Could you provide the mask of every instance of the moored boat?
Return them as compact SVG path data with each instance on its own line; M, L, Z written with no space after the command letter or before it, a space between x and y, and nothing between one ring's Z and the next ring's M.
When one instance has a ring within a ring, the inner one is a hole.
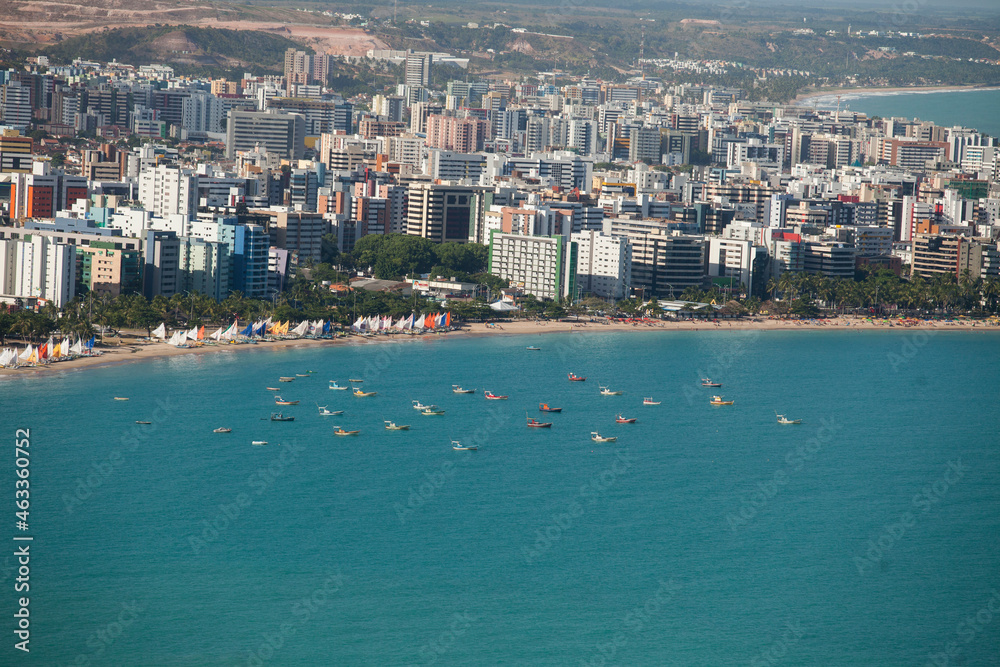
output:
M581 382L586 381L586 377L576 376L574 373L570 372L569 374L568 372L568 377L569 381L577 382Z
M275 405L297 405L301 402L297 400L295 401L287 401L283 399L283 398L279 396L275 396Z
M363 379L351 378L349 378L349 382L354 383L363 383L364 381Z
M329 389L334 390L347 390L350 388L345 386L341 386L335 381L330 380Z
M611 442L615 442L617 439L617 437L603 437L597 431L591 433L592 437L591 436L592 441L600 443Z
M377 392L373 391L370 392L366 392L357 387L353 387L353 395L359 397L367 397L376 395Z
M551 407L546 403L539 403L539 411L543 412L556 413L560 413L562 410L562 408L555 408Z
M328 410L327 406L318 406L318 411L320 416L332 416L344 414L343 410L332 411Z
M149 425L153 423L149 421L148 421L137 421L134 423L144 425Z
M261 440L256 440L251 442L254 445L267 445L268 443L267 441Z
M710 379L704 377L701 381L703 387L712 387L717 388L722 386L722 383L718 383L714 382Z
M266 390L271 391L279 391L279 388L273 387L266 387Z
M337 426L334 431L334 435L341 436L349 436L358 435L360 432L360 430L346 430L339 426Z
M224 427L220 427L213 430L213 433L231 433L233 429Z
M659 401L654 401L651 397L647 397L643 399L643 405L659 405L662 403Z
M619 414L617 414L615 422L621 424L630 424L636 422L636 418L626 418Z
M711 405L721 406L722 405L733 405L735 401L727 401L723 400L723 397L719 396L713 396L710 402Z
M272 413L269 420L276 422L290 422L295 420L294 416L285 416L281 412L277 413Z
M411 429L409 425L397 425L392 421L385 421L385 429L393 431L402 431Z
M296 377L309 377L309 376L308 372L307 374L296 374Z
M114 400L119 401L129 401L129 398L127 397L114 397Z
M457 451L475 451L479 448L476 446L464 446L458 441L451 441L453 449Z
M295 377L289 376L287 377L279 377L279 381L282 382L293 382L295 379Z
M464 389L459 385L452 385L453 393L458 394L474 394L476 391L476 389Z
M484 397L489 400L507 400L509 396L503 395L497 395L488 390L484 392Z
M623 391L613 391L607 387L603 386L600 386L600 394L605 396L609 396L622 395Z
M776 412L777 422L778 424L787 425L801 424L803 422L799 419L793 420L787 419L785 415L777 414Z
M525 348L527 349L525 350L532 351L540 351L541 348L534 346L529 346Z
M543 423L538 421L533 418L527 417L527 426L533 428L551 428L552 423Z
M422 410L421 414L426 416L443 415L446 411L435 405L431 405Z
M415 399L412 403L412 407L417 410L423 411L428 409L432 406L425 405Z

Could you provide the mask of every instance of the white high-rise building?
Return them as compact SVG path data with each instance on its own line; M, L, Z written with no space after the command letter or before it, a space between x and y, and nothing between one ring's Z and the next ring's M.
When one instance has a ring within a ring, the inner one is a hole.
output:
M34 235L28 240L0 240L0 292L17 297L47 299L60 308L70 301L75 295L76 254L73 245L55 242L50 236Z
M547 299L576 298L576 246L563 235L547 236L530 236L492 231L490 235L489 268L490 273L508 281L528 294Z
M571 234L571 240L577 245L577 285L581 294L589 293L599 297L617 299L624 298L631 280L631 247L627 238L608 235L594 229Z
M198 199L198 177L185 170L166 166L157 167L141 172L139 176L139 198L145 209L160 217L178 214L194 217L197 213Z

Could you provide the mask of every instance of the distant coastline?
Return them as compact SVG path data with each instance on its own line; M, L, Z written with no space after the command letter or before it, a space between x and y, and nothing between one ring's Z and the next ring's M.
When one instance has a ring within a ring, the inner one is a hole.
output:
M903 325L896 321L841 316L819 320L784 320L758 317L715 322L706 320L676 321L668 320L637 323L595 321L587 323L519 320L499 323L499 327L488 327L484 324L468 324L457 331L410 336L349 337L332 339L290 339L248 344L220 345L186 348L177 348L164 343L135 342L117 347L103 348L100 356L82 358L40 366L15 369L0 369L0 379L20 377L42 377L68 371L114 366L154 359L190 354L207 354L245 350L275 350L332 345L346 345L413 342L456 337L509 336L588 332L605 333L629 331L733 331L746 330L769 331L819 330L848 332L855 331L955 331L1000 333L1000 325L986 320L922 321Z
M973 85L920 86L900 87L872 88L833 88L822 90L816 90L799 94L790 103L795 106L816 106L808 104L809 101L824 98L835 100L837 96L864 97L871 97L910 94L941 93L950 93L978 91L1000 90L1000 86L989 86L977 84Z

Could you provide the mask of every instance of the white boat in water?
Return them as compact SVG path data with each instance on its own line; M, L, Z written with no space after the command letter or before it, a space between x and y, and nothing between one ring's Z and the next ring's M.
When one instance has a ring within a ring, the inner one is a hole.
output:
M451 441L452 446L453 450L460 451L477 451L478 447L476 446L463 446L460 441Z
M785 415L777 414L776 412L777 422L778 424L787 425L791 425L800 424L803 422L799 419L794 420L790 419L787 419Z
M655 401L650 397L648 397L643 399L643 405L659 405L662 403L659 401Z
M253 443L251 444L260 446L261 445L266 445L269 443L266 441L260 440L256 440L251 442Z
M611 396L622 395L623 391L613 391L609 389L609 388L605 386L600 386L600 395Z
M599 443L617 442L617 437L605 437L601 436L598 432L592 432L592 441Z
M424 405L420 401L414 400L412 403L413 408L421 411L429 409L432 406Z
M329 385L329 389L334 390L338 390L345 391L351 388L350 387L344 386L340 386L337 381L333 381L331 380Z
M318 406L319 416L332 416L341 415L345 412L343 410L333 411L328 410L327 406Z

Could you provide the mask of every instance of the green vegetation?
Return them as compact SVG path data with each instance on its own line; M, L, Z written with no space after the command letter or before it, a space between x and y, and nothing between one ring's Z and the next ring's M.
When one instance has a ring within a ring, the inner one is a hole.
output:
M487 246L479 244L451 243L437 244L420 237L402 234L387 234L383 235L367 235L357 242L352 253L340 257L341 264L364 269L371 269L378 279L400 279L405 276L428 273L452 276L458 274L469 276L482 273L486 269L487 255Z

